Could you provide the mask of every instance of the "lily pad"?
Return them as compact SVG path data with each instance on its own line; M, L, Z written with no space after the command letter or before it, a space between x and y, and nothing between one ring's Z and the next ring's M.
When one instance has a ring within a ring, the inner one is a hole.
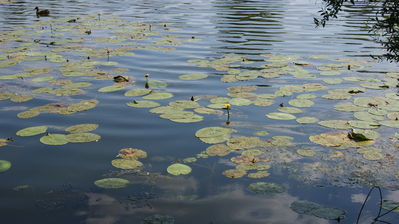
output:
M290 207L293 211L297 213L302 214L310 215L329 220L341 220L344 218L345 212L344 210L336 208L331 208L325 207L316 203L303 200L297 200L299 201L294 201L290 206Z
M197 73L195 74L187 74L179 76L179 79L184 80L198 80L203 79L208 77L208 75L206 74Z
M339 148L343 149L348 148L358 148L364 146L369 145L373 143L373 141L363 141L357 142L349 138L348 133L346 132L331 132L329 133L325 133L318 135L314 135L309 137L310 141L314 143L326 146Z
M128 180L120 178L103 178L105 179L101 179L94 182L95 185L101 188L110 189L124 188L125 187L130 183Z
M250 173L247 175L249 178L257 178L255 179L266 177L270 175L270 173L266 171L256 171L258 172Z
M173 94L172 93L162 92L151 92L151 93L141 98L146 99L159 100L171 98L173 97Z
M234 129L219 127L206 127L208 128L203 128L199 130L195 133L195 136L199 138L202 141L206 143L211 144L221 143L229 139L231 134L231 133L236 132Z
M394 128L399 128L399 121L393 120L386 120L382 121L379 121L379 124L389 127Z
M97 124L91 124L87 123L89 124L84 124L74 125L66 128L65 131L72 133L80 133L89 132L94 130L98 128L100 126Z
M103 87L99 89L98 88L98 92L113 92L122 90L126 88L126 86L120 85L114 84L116 85L114 85Z
M48 127L46 126L33 126L35 127L30 127L20 130L16 133L16 135L21 136L32 136L44 133L47 131Z
M299 155L306 157L311 157L315 155L316 154L314 150L310 149L298 149L297 152Z
M165 82L160 80L149 80L147 83L149 88L154 89L163 89L167 87L169 85Z
M299 117L301 118L297 118L296 121L299 123L304 124L308 124L315 123L319 122L319 119L314 117Z
M372 130L362 129L352 129L352 133L350 134L354 135L354 138L359 140L361 141L370 140L374 140L378 138L380 136L378 132Z
M115 159L111 162L114 167L122 169L135 169L143 165L140 161L132 159Z
M24 111L17 114L17 117L23 119L32 118L37 116L41 113L39 111L35 111L27 110L29 111Z
M371 121L365 121L355 120L351 120L353 121L349 121L349 125L353 127L354 128L368 129L372 129L377 128L381 126L381 124Z
M324 121L320 121L318 124L325 127L337 129L350 129L351 127L348 120L328 120Z
M314 103L313 101L306 99L293 99L288 102L288 103L293 106L298 107L311 107Z
M197 108L201 107L197 102L189 100L177 100L179 101L174 101L169 103L169 105L176 108L191 109Z
M294 115L286 113L282 113L274 112L272 113L266 114L266 116L272 119L283 120L289 120L296 119L296 117Z
M199 122L203 120L203 116L198 115L194 113L191 111L182 111L176 110L178 111L167 113L161 114L160 117L163 118L168 119L174 122L181 123L190 123Z
M66 137L66 135L62 134L48 134L40 138L40 142L44 143L42 144L53 145L63 145L68 143L68 141Z
M24 94L18 94L20 95L15 95L11 96L10 100L13 102L15 102L19 103L28 101L34 98L33 97L32 95Z
M223 173L223 175L229 178L240 178L244 176L247 172L245 170L233 169L228 169L230 170L225 170Z
M66 137L67 141L73 143L84 143L88 142L97 141L102 137L98 135L93 133L73 133L66 135Z
M4 172L11 168L12 164L11 166L11 162L4 160L0 160L0 173Z
M225 156L229 154L229 153L233 151L231 148L226 145L222 144L216 144L211 146L210 146L204 151L210 156Z
M192 170L191 167L188 166L184 164L176 163L171 165L167 168L167 172L170 174L175 175L185 175L189 174Z
M257 137L250 137L241 136L237 137L231 138L227 141L227 146L228 146L232 149L236 150L243 149L247 149L256 147L262 145L262 141Z
M134 160L142 158L146 158L147 157L147 153L144 151L139 149L131 148L124 148L120 150L117 156L124 159L129 159Z
M130 90L124 93L126 94L123 95L132 97L137 96L142 96L150 93L153 90L147 89L132 89L134 90Z
M253 183L248 186L248 190L256 194L263 194L278 193L282 193L286 191L286 189L282 186L278 184L266 182L256 182L258 183Z
M300 113L304 112L300 109L295 107L279 107L279 109L277 109L281 112L286 113Z

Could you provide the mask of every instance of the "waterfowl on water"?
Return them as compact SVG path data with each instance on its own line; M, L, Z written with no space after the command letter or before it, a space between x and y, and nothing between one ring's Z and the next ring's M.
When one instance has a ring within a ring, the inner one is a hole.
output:
M40 11L38 7L35 7L36 12L36 16L39 16L37 17L42 16L47 16L51 13L50 12L48 9L41 10Z

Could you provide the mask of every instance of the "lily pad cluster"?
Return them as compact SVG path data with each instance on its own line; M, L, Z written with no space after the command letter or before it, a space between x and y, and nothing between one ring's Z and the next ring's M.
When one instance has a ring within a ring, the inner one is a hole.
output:
M140 149L130 148L124 148L119 151L117 157L120 157L111 161L112 165L117 168L124 169L135 169L139 167L143 166L143 163L138 160L147 157L147 153L144 151Z
M326 207L322 205L312 202L304 200L299 200L292 203L291 202L290 208L295 212L299 214L302 214L309 215L324 219L331 220L343 220L346 212L343 210L338 208L334 208Z

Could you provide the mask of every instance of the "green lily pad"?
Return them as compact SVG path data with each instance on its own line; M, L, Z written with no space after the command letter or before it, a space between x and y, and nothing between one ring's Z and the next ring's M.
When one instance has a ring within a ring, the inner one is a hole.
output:
M111 162L114 167L122 169L135 169L143 165L140 161L132 159L115 159Z
M345 103L340 103L335 105L334 108L335 109L339 111L349 112L353 112L362 111L366 108L359 106L352 104L354 103L347 102Z
M153 90L147 89L132 89L134 90L130 90L124 93L125 96L129 96L131 97L138 96L142 96L150 93Z
M185 175L189 174L192 170L191 167L188 166L184 164L176 163L171 165L167 168L167 172L170 174L175 175Z
M11 162L4 160L0 160L0 173L4 172L11 168L12 164L11 166Z
M295 212L299 214L306 214L311 215L313 210L315 210L321 208L322 206L316 203L304 200L299 200L297 201L293 201L295 202L291 203L290 208Z
M348 120L328 120L324 121L320 121L318 124L325 127L337 129L350 129L351 127Z
M24 111L17 114L17 117L23 119L32 118L37 116L41 113L39 111L35 111L27 110L29 111Z
M360 120L367 121L377 121L384 120L384 116L371 114L367 112L364 111L354 112L354 117Z
M386 120L382 121L379 121L379 124L389 127L394 128L399 128L399 121L393 120Z
M113 92L122 90L126 88L126 86L120 85L114 84L116 85L114 85L103 87L99 89L98 88L98 92Z
M153 101L149 101L145 100L143 101L136 101L127 103L128 106L138 108L147 108L158 107L161 105L158 103Z
M256 131L258 132L254 132L253 134L259 136L265 136L269 135L269 132L265 131Z
M30 127L20 130L16 133L16 135L21 136L32 136L44 133L47 131L48 127L46 126L33 126L35 127Z
M68 143L68 141L66 137L66 135L62 134L48 134L40 138L40 142L47 145L63 145Z
M52 76L45 76L41 77L32 79L33 82L44 82L49 81L55 78Z
M223 175L229 178L240 178L247 174L246 170L230 169L229 170L225 170L223 173Z
M326 78L328 79L324 79L322 80L328 84L333 85L342 83L343 80L339 78Z
M264 182L256 182L258 183L253 183L248 186L248 190L256 194L263 194L278 193L282 193L286 191L285 187L282 186L274 183Z
M101 188L110 189L124 188L125 187L130 183L128 180L120 178L103 178L105 179L101 179L94 182L95 185Z
M78 125L74 125L66 128L65 131L72 133L80 133L89 132L94 130L98 128L100 126L97 124L80 124Z
M289 146L293 145L292 140L295 139L289 136L273 136L272 139L274 139L270 142L274 145L279 146Z
M234 150L245 149L253 148L262 145L262 141L257 137L250 137L240 136L238 137L230 138L227 142L227 146Z
M314 135L309 137L309 140L314 143L326 146L338 148L342 149L349 148L358 148L360 147L369 145L373 143L373 141L358 141L360 142L355 141L350 138L349 137L347 132L332 132L328 133L323 133L319 135Z
M282 113L274 112L272 113L266 114L266 116L272 119L283 120L289 120L296 119L296 117L294 115L286 113Z
M298 107L311 107L314 103L313 101L306 99L293 99L288 102L288 103L293 106Z
M241 98L234 98L229 101L229 102L231 105L240 106L246 106L252 104L252 101L247 99Z
M297 118L296 121L299 123L304 124L308 124L315 123L319 122L319 119L314 117L299 117L301 118Z
M187 74L179 76L179 79L184 80L198 80L203 79L208 77L208 75L206 74L196 73L198 74Z
M362 129L352 129L352 133L350 134L354 135L354 137L357 141L357 139L361 141L370 140L374 140L376 139L381 135L377 132L372 130Z
M29 100L33 99L33 96L31 95L25 94L21 94L19 95L15 95L11 96L10 100L13 102L17 102L17 103L29 101Z
M219 114L219 115L224 113L223 111L209 108L203 107L198 107L200 108L196 108L193 110L197 113L204 114Z
M171 98L173 97L173 94L172 93L160 92L151 92L151 93L141 98L146 99L159 100Z
M251 173L250 172L247 176L250 178L254 178L257 179L269 176L270 174L269 172L265 171L259 171Z
M150 110L151 113L161 114L168 113L182 112L183 110L183 108L178 108L170 106L159 106L161 107L157 107Z
M169 105L176 108L191 109L197 108L201 107L197 102L189 100L177 100L179 101L174 101L169 103Z
M277 109L281 112L286 113L300 113L304 112L300 109L295 107L279 107L279 109Z
M73 143L84 143L88 142L97 141L102 137L98 135L93 133L73 133L66 135L66 137L67 141Z
M299 155L306 157L311 157L315 155L316 154L314 150L310 149L298 149L297 152Z
M216 144L211 146L210 146L204 151L210 156L225 156L229 154L229 153L233 151L231 148L226 145L222 144Z
M229 139L231 134L231 133L236 132L236 130L228 128L218 127L206 127L208 128L203 128L199 130L195 133L195 136L199 138L202 141L206 143L211 144L221 143Z
M194 113L191 111L183 111L176 110L178 111L167 113L161 114L160 117L166 119L168 119L174 122L181 123L190 123L199 122L203 120L203 116L198 115Z
M381 124L371 121L351 120L353 121L349 121L349 124L351 127L363 129L370 129L377 128L381 126Z

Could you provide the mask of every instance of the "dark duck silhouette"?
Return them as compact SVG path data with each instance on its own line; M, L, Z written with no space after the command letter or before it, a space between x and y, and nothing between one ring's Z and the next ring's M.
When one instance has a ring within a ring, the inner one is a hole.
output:
M38 17L43 16L49 16L50 12L48 9L41 10L40 11L38 7L35 7L36 12L36 16Z

